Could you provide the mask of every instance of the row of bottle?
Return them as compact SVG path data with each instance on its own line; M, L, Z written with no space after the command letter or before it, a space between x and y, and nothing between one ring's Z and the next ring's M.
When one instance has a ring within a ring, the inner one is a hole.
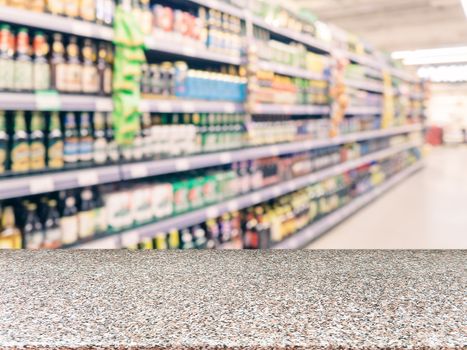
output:
M235 194L234 188L245 185L247 176L240 177L242 165L238 163L235 178L226 172L214 174L214 179L177 180L173 183L149 183L131 187L123 185L109 185L72 191L63 191L43 197L11 202L1 204L0 248L54 248L74 243L78 240L90 241L96 233L118 231L193 209L203 205L198 201L204 196L221 198ZM167 233L155 233L154 239L144 239L139 245L130 247L163 249L168 248L267 248L295 233L306 226L346 204L352 199L374 188L421 157L419 149L412 149L360 167L343 174L329 178L286 195L238 213L224 214L219 219L210 219L206 223L179 231L173 230ZM252 166L247 164L246 169L250 177L250 185L238 190L243 192L260 187L257 176L251 172Z
M355 198L374 188L418 159L420 155L410 152L403 152L385 160L367 165L340 175L329 178L286 195L243 210L222 214L219 218L210 219L203 223L179 230L175 229L168 232L155 232L153 237L140 238L140 242L123 247L131 249L213 249L267 249L295 234L309 225L319 220L351 202Z
M105 25L111 25L114 17L114 9L115 5L114 0L0 0L0 5L4 5L26 10L49 13L55 15L60 15L72 18L78 18L83 20Z
M199 49L206 49L217 52L235 56L240 56L242 49L242 27L241 20L234 16L211 9L200 7L193 12L189 12L167 6L156 4L150 9L149 5L144 3L139 16L143 31L147 35L152 35L155 40L162 41L168 43L178 43L196 47Z
M31 42L28 29L19 27L16 36L9 25L1 25L0 30L0 91L36 91L53 89L65 93L76 93L110 95L112 91L112 71L113 53L111 44L102 42L97 44L90 39L79 39L74 36L70 36L66 45L61 34L55 33L51 41L43 32L35 31Z
M259 70L256 74L250 85L251 91L250 101L257 103L268 103L294 105L325 105L329 104L328 82L321 80L310 80L279 75L271 71L267 71Z
M246 80L242 71L238 71L235 67L222 67L213 71L189 69L187 63L183 61L173 63L169 62L164 62L160 65L156 64L144 65L142 66L141 90L144 94L160 96L174 96L186 99L199 99L229 101L241 103L246 100Z
M0 112L0 173L23 173L47 170L57 170L78 165L104 164L108 162L117 162L120 158L117 146L114 140L110 113L94 113L92 120L90 114L85 112L77 114L70 112L63 116L63 123L59 112L52 112L49 116L39 111L26 114L22 111L17 111L11 114ZM8 114L13 118L7 118Z

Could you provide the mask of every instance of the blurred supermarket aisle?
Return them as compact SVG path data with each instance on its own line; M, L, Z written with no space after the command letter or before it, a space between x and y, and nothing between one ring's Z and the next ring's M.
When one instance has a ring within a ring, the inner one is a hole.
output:
M467 249L467 147L459 146L436 149L427 156L425 169L413 176L379 199L311 244L308 248L317 249Z

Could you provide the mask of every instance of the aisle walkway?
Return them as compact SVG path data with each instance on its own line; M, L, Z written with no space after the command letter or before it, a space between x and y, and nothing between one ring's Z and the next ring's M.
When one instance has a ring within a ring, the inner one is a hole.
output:
M396 187L346 221L311 244L308 248L317 249L407 249L467 249L467 147L460 146L434 150L427 156L425 168Z

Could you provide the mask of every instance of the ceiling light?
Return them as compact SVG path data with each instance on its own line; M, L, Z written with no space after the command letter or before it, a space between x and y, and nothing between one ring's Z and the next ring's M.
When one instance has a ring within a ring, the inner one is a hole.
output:
M399 51L392 54L392 59L401 59L405 65L418 65L437 64L456 63L467 62L467 47L454 47L452 48L429 49L410 51Z
M444 82L450 83L463 82L467 81L467 65L446 65L442 66L425 66L418 69L417 73L420 78L427 79L435 83Z

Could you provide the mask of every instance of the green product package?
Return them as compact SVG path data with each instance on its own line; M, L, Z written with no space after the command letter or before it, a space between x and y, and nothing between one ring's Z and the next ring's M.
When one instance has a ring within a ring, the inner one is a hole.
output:
M134 16L130 11L126 11L121 5L116 8L115 12L114 21L114 43L131 47L144 46L144 33L143 33L140 25Z
M191 209L196 209L203 206L205 204L203 200L203 178L201 177L196 177L189 180L188 181L189 192L188 195L189 204Z
M177 214L187 211L189 208L189 198L188 200L189 185L188 181L184 180L178 180L180 181L176 181L173 185L174 201L174 213Z

